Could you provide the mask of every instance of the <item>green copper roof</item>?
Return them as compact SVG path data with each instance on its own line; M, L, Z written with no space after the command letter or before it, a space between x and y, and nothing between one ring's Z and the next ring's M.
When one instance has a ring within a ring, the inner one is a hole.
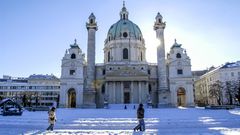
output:
M131 21L127 19L120 19L119 21L111 26L108 32L108 39L109 37L114 40L115 39L117 39L123 37L132 38L138 39L143 36L142 35L142 34L138 26ZM123 33L127 33L127 37L126 34Z

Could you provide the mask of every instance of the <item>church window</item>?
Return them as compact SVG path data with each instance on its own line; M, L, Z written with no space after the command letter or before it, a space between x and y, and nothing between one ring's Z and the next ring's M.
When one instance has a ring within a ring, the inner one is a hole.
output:
M109 63L110 61L110 50L108 53L108 59L107 59Z
M112 70L111 66L109 69L110 70Z
M130 88L130 82L124 82L124 88L126 88L126 89Z
M101 93L104 94L105 94L105 85L103 83L101 90L102 88Z
M178 75L183 74L183 70L182 69L178 69L177 72Z
M143 56L141 51L141 61L143 61Z
M125 19L125 14L123 14L123 19Z
M94 23L93 22L93 19L90 19L90 24Z
M151 94L152 90L151 85L149 83L148 88L149 94Z
M149 68L148 72L149 76L151 74L151 70Z
M73 53L72 55L71 53L71 59L75 59L76 57L77 56Z
M110 41L110 37L109 35L108 41Z
M141 70L144 70L143 66L142 68L141 66Z
M123 36L125 39L128 35L128 33L126 32L125 33L124 31Z
M128 50L129 49L125 48L123 50L123 59L128 59Z
M177 53L176 56L176 58L181 58L181 54L179 53Z
M75 70L70 70L70 75L74 75L75 74Z
M105 75L105 69L103 69L102 74L103 75Z
M159 23L161 23L161 19L158 19Z
M140 42L141 40L141 35L140 37Z

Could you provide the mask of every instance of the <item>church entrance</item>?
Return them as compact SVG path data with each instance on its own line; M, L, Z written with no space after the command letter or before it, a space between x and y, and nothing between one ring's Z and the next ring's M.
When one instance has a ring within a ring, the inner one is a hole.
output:
M124 82L124 104L129 104L130 102L130 82Z
M68 90L68 108L75 108L76 106L76 94L75 89L72 88Z
M185 89L181 87L181 89L180 87L177 91L177 102L178 106L186 106L186 94Z
M130 93L128 92L124 92L124 104L129 104L130 102Z

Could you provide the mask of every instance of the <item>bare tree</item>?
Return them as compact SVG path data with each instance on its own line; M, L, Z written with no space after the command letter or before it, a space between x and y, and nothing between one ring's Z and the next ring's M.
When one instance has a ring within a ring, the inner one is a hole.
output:
M236 90L235 97L239 104L240 104L240 80L238 80L236 84Z
M232 105L233 103L234 96L236 92L236 83L233 81L226 81L224 88L226 99L227 97L228 103L228 104Z
M209 97L214 98L217 100L218 105L222 105L223 101L223 97L222 93L223 87L222 82L218 80L219 81L214 82L216 83L210 84L209 95Z

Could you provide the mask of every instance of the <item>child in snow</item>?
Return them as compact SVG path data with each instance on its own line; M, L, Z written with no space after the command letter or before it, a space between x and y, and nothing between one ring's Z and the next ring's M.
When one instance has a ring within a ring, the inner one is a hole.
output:
M137 110L137 116L139 123L134 129L134 131L138 130L143 131L145 131L145 123L143 117L144 119L144 110L142 102L140 105L139 103L139 106Z
M48 114L49 116L48 117L48 121L50 125L49 126L47 129L47 130L51 130L52 131L55 123L56 121L55 107L53 107L49 110Z

